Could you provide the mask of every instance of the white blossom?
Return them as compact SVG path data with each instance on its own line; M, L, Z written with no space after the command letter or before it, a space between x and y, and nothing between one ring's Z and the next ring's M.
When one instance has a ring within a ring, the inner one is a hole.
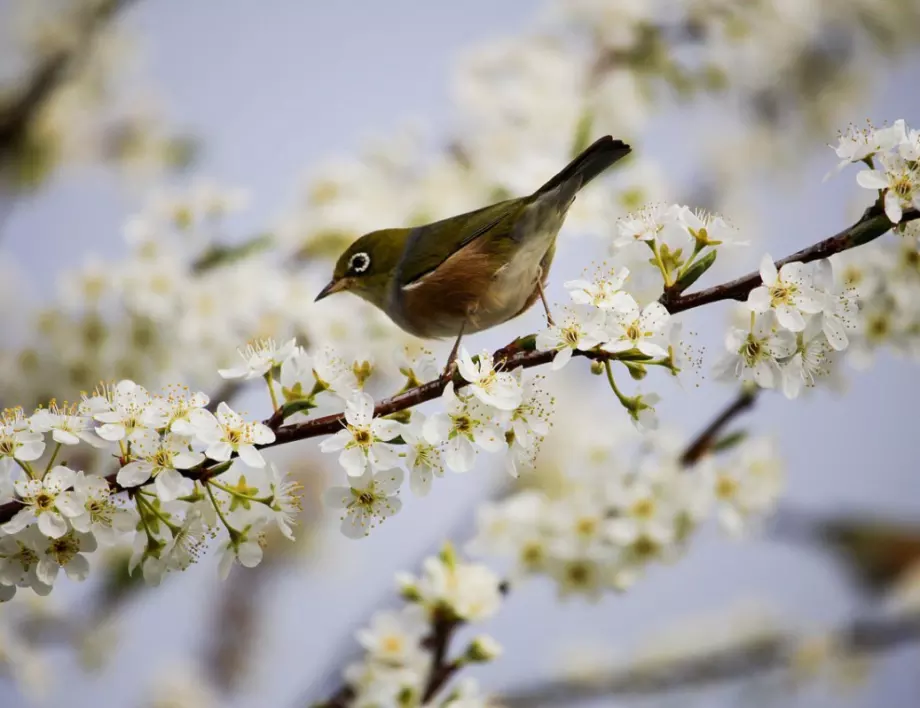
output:
M370 530L383 521L399 512L402 506L398 493L404 477L403 471L399 468L375 472L369 467L358 477L349 477L349 486L329 488L324 495L325 503L332 508L344 509L341 526L342 533L349 538L359 538L369 535Z
M121 380L113 387L104 389L92 397L84 400L80 406L81 413L90 415L103 425L96 427L96 432L102 439L112 442L131 440L135 433L146 428L160 428L165 421L158 418L151 418L153 409L150 408L152 400L146 389L130 380Z
M259 542L258 535L261 529L259 525L252 525L242 532L231 534L230 538L218 548L218 572L221 579L226 579L235 561L246 568L252 568L256 566L262 561L263 555L262 547Z
M487 619L496 613L501 603L501 582L498 576L485 565L461 562L455 559L446 559L442 557L429 557L424 561L421 576L417 579L401 574L398 579L403 587L412 587L423 605L431 611L445 606L457 617L468 622L477 622Z
M88 416L76 414L76 412L66 408L60 408L53 401L49 409L38 409L30 418L31 425L34 431L41 433L51 432L53 440L57 443L65 445L76 445L83 441L98 448L105 444L95 433L92 418Z
M579 305L590 305L599 309L610 310L617 310L627 308L633 299L621 289L629 275L629 269L624 267L618 272L614 271L607 277L599 277L592 281L581 279L564 282L564 286L568 291L573 302Z
M137 432L132 445L137 459L120 468L116 478L119 484L125 487L143 486L152 476L158 497L164 501L170 501L189 494L193 491L193 482L182 475L178 470L187 470L200 464L206 458L202 453L191 450L188 438L172 433L162 437L154 431L146 429Z
M557 351L552 363L552 370L558 370L565 366L571 358L574 351L589 351L605 340L606 336L603 330L603 312L597 311L586 318L581 318L571 314L567 315L562 325L553 325L537 334L536 347L541 350Z
M863 170L857 174L857 183L867 189L884 191L884 210L890 221L895 224L900 223L905 209L920 209L920 169L897 154L881 154L879 158L880 168Z
M295 353L296 339L291 339L279 346L272 338L257 340L247 345L245 349L237 350L243 361L243 365L226 369L219 369L218 374L225 379L240 379L247 380L262 377L276 367L282 366Z
M197 437L207 445L204 454L210 459L220 462L229 461L234 453L238 454L241 460L250 467L261 468L265 466L265 460L255 446L269 444L275 440L275 434L270 428L260 422L247 422L224 402L220 402L215 415L204 409L196 409L192 415L192 421Z
M753 312L764 313L773 309L780 325L793 332L802 331L805 327L805 316L821 312L822 303L819 293L814 290L811 271L807 265L799 262L786 263L778 272L772 258L766 254L761 261L760 270L763 285L753 289L748 296L748 305Z
M485 351L480 354L477 361L474 361L466 349L461 347L457 360L458 370L461 376L472 385L468 386L473 394L485 404L501 410L512 410L520 404L522 393L520 382L512 373L495 369L491 354Z
M655 300L640 311L637 303L633 300L629 304L609 318L607 325L608 339L602 346L603 350L614 353L618 353L635 349L649 357L667 357L667 351L663 345L670 316L666 308Z
M22 415L19 409L6 413L0 419L0 458L5 458L17 460L21 462L31 462L42 456L45 446L42 434L31 429L28 422Z
M73 485L75 496L84 503L79 514L72 516L69 520L74 529L83 533L92 533L102 545L112 545L125 534L134 530L136 523L135 516L129 511L118 506L108 482L102 477L77 471Z
M774 317L771 312L760 315L751 312L751 326L749 330L733 328L726 334L725 344L727 352L715 365L716 377L721 380L739 379L744 381L753 379L762 388L773 388L779 383L779 365L777 360L792 355L796 348L796 337L792 332L777 328Z
M410 481L410 490L417 496L423 497L429 493L433 477L443 477L443 451L440 443L431 444L424 434L426 416L416 409L411 415L409 423L402 428L402 436L407 445L406 458L406 466L409 471Z
M79 494L71 490L77 474L67 467L57 466L52 469L41 479L18 480L14 486L23 506L13 517L0 528L6 533L16 533L37 520L39 530L45 535L51 538L60 538L67 533L69 526L67 520L82 513L83 497Z
M455 392L453 383L448 383L440 399L446 411L433 414L426 421L423 429L426 439L432 444L446 443L444 457L449 468L456 472L465 472L471 469L475 461L476 446L488 452L497 452L503 449L505 444L504 432L495 420L494 411L477 399L460 396Z
M401 425L396 421L374 417L374 401L367 393L357 392L346 403L345 412L346 427L320 443L320 450L324 452L340 452L339 462L350 477L361 477L369 465L372 470L387 470L396 467L400 461L394 445L387 443L401 433Z

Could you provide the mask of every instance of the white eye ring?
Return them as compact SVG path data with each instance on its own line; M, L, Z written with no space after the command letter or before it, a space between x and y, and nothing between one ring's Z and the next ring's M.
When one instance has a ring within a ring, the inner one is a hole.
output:
M352 255L349 260L349 271L360 274L366 271L369 267L371 262L368 254L364 252L360 252Z

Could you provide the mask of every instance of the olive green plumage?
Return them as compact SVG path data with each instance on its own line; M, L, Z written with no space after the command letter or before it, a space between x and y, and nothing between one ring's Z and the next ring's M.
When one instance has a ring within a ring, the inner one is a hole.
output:
M408 332L421 337L446 337L483 330L507 321L529 308L539 297L554 256L556 238L577 191L630 151L630 147L606 135L592 144L559 173L529 196L508 200L430 224L412 228L376 231L360 237L338 258L333 278L317 299L339 291L351 291L386 312L394 322Z

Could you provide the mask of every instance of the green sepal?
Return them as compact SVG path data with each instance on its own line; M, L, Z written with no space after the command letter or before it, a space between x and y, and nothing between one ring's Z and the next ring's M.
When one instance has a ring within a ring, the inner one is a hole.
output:
M712 250L692 264L677 281L673 287L673 291L678 294L683 292L697 281L714 263L717 257L717 250Z

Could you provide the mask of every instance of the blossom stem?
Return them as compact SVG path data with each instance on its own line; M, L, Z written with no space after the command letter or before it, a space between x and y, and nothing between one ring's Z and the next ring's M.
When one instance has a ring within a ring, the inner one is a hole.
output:
M29 479L34 479L36 478L32 469L31 465L16 458L14 458L15 462L24 470ZM5 521L6 519L2 519Z
M272 404L272 408L273 412L278 411L279 407L274 386L273 378L270 370L263 376L267 384Z
M632 409L634 405L633 401L627 397L624 396L616 385L612 370L611 362L605 359L604 364L607 379L613 391L622 405L628 409Z
M139 494L136 498L138 503L138 505L143 504L149 513L153 514L169 528L173 536L181 529L180 525L172 523L167 516L149 501Z
M239 531L232 527L227 520L213 492L212 488L213 481L208 479L205 483L205 487L215 511L230 535L231 539L236 539L239 535Z
M55 461L60 451L62 444L58 442L55 447L45 469L45 475L52 468Z

